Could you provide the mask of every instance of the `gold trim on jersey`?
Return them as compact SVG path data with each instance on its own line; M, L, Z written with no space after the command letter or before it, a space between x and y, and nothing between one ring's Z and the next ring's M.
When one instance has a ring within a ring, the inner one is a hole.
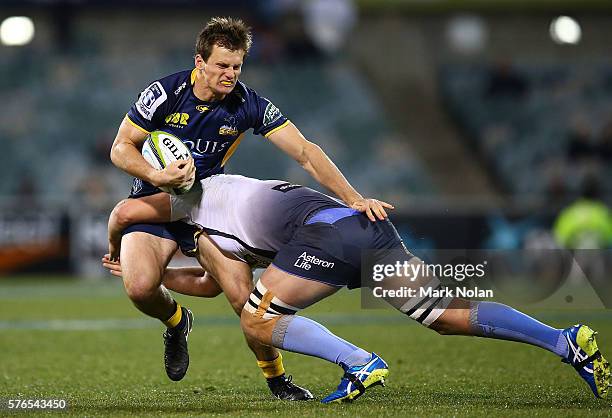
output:
M224 166L227 161L232 156L236 149L239 144L243 138L244 137L244 133L242 133L235 141L230 147L227 152L222 161L221 166L222 167Z
M194 85L196 80L197 74L197 68L194 68L191 73L190 79L191 85Z
M131 120L127 114L126 113L125 119L133 126L139 130L147 134L150 134L150 132L145 129L141 127Z
M279 126L273 129L264 135L265 138L269 138L269 136L278 131L284 128L288 125L290 121L288 120Z

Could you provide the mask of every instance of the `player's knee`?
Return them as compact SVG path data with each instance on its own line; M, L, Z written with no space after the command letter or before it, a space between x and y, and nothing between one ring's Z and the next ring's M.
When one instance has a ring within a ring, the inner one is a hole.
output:
M143 278L144 279L138 279L124 280L124 286L127 294L130 299L136 304L148 301L153 298L159 289L159 285Z
M252 314L244 309L241 312L240 318L240 322L241 328L246 335L250 337L252 337L254 332L255 322Z
M245 335L267 345L273 345L276 347L281 347L273 343L273 335L277 324L288 323L298 309L281 301L259 281L256 286L250 294L241 313L241 326Z
M227 296L229 302L234 310L238 316L242 315L243 308L248 300L251 290L247 287L239 287L234 291L230 294L226 293L226 298Z
M240 316L240 322L242 330L245 335L251 338L261 342L265 341L266 320L258 316L246 309L243 309Z

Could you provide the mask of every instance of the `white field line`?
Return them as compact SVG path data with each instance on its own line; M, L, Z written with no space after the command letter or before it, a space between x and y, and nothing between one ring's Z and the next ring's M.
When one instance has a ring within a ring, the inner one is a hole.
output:
M163 330L163 325L155 319L142 317L144 318L114 319L60 319L38 320L0 320L0 330L30 330L53 331L96 331L142 329L158 329ZM336 325L374 325L379 324L402 323L412 326L413 322L403 315L391 316L383 316L361 317L356 321L354 315L342 314L327 314L323 315L313 315L312 318L325 324ZM239 318L232 316L223 316L219 315L196 318L195 322L196 326L224 326L239 327Z

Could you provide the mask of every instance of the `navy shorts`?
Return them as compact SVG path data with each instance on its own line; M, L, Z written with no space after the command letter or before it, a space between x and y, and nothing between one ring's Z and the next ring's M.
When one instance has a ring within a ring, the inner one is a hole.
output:
M363 214L348 208L329 208L321 210L306 220L305 224L297 228L291 240L278 251L272 263L276 267L292 275L338 287L346 286L350 289L362 287L361 279L362 259L365 250L380 251L380 258L384 258L386 252L405 248L395 228L389 220L372 222ZM411 254L406 252L407 258L412 258Z
M184 255L192 257L195 257L197 250L197 233L199 233L199 229L195 226L179 221L174 222L159 224L135 224L128 227L123 231L123 235L133 232L144 232L162 238L171 240L177 243Z
M133 179L132 187L130 193L129 198L138 198L148 196L162 192L162 191L149 183L138 178Z

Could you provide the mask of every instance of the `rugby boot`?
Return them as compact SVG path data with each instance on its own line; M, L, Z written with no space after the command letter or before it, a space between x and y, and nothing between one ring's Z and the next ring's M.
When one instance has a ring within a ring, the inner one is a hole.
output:
M183 319L182 324L172 328L168 328L163 334L165 348L164 359L165 369L169 378L174 381L180 381L186 374L189 364L189 358L187 342L188 336L192 329L193 323L193 315L191 311L185 307L181 307Z
M606 398L611 382L610 364L602 355L598 348L595 336L597 333L585 325L577 324L562 331L567 341L569 349L568 356L561 361L572 365L576 370L582 379L588 384L594 395L598 398Z
M314 398L310 391L297 385L292 382L292 375L286 377L284 373L280 376L267 379L267 383L270 390L275 397L282 400L296 401L311 400Z
M385 386L385 377L389 374L388 366L384 360L373 352L369 361L363 365L353 367L346 369L344 374L336 390L321 401L322 403L347 402L352 401L363 395L368 387L379 385Z

